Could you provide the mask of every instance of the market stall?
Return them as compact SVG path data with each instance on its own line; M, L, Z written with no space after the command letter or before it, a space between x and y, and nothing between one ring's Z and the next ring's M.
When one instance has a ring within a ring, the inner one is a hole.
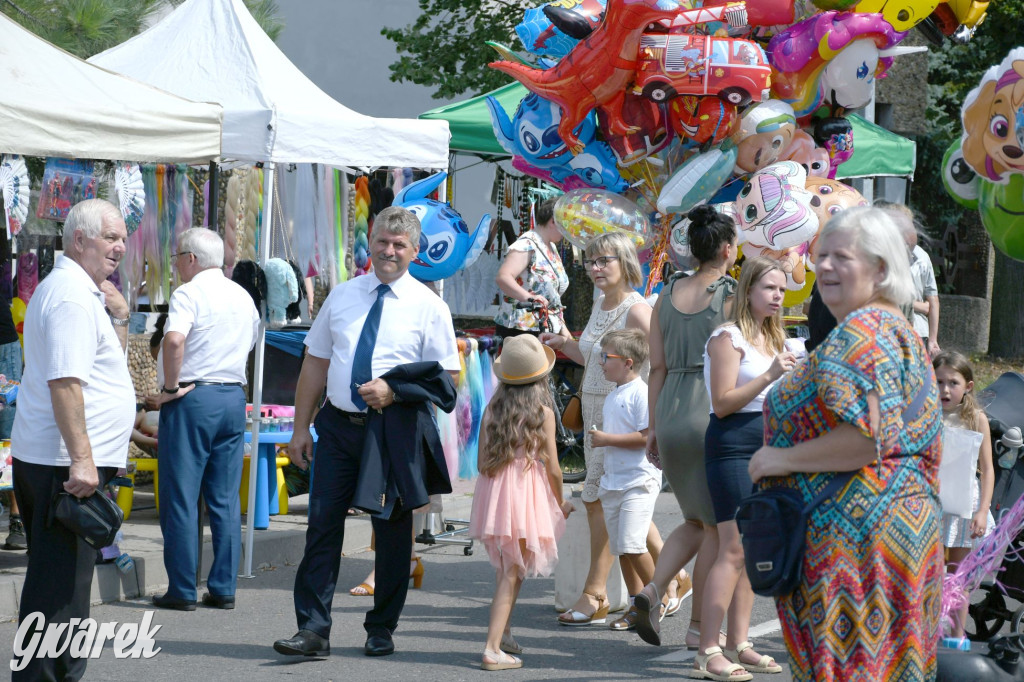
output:
M364 168L383 166L430 168L447 168L449 129L446 122L372 118L353 111L329 97L289 61L257 24L240 0L187 0L151 28L126 42L91 58L89 62L193 99L219 102L224 108L224 132L223 159L264 164L264 192L259 258L264 263L269 259L275 163L314 163L337 167ZM257 345L252 400L257 415L262 399L265 322ZM251 575L254 524L246 523L245 575ZM249 508L255 508L257 466L250 469ZM254 420L253 433L256 438L258 426Z

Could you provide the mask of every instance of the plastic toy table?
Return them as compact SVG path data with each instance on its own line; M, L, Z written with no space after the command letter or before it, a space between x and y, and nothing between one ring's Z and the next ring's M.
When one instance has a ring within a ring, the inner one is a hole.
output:
M276 454L278 446L287 444L290 440L292 435L292 431L280 431L276 432L260 432L258 438L258 457L256 482L255 509L251 511L254 529L263 530L269 528L269 516L279 514L279 504L276 485L271 486L271 481L277 481L277 471ZM243 436L246 443L252 443L252 432L248 429ZM311 425L310 432L315 446L317 435L315 429Z

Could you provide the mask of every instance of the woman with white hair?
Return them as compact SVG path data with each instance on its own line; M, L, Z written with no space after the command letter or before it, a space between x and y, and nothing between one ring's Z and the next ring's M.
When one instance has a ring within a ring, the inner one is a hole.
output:
M764 487L789 487L799 491L806 503L814 498L841 472L856 472L847 484L808 514L801 580L793 593L776 598L794 680L934 680L943 565L939 534L938 471L942 420L937 390L925 348L900 308L913 299L913 285L900 231L884 210L864 207L845 210L825 226L820 241L816 275L822 298L840 323L807 359L774 386L764 403L765 443L748 465L752 480Z

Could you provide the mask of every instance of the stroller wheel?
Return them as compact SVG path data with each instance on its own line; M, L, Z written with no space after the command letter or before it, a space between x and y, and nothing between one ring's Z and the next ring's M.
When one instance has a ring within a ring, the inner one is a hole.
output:
M1022 629L1022 623L1024 623L1024 605L1015 611L1011 620L1010 630L1012 634L1019 634L1024 633ZM1024 642L1020 641L1024 638L1014 638L1014 641L1019 649L1024 650Z
M975 597L981 597L976 601L972 601L968 609L969 620L965 625L965 634L973 641L987 641L997 634L1005 623L1013 615L1007 610L1005 599L998 587L991 583L984 583L975 593ZM969 627L972 620L974 625L974 631Z

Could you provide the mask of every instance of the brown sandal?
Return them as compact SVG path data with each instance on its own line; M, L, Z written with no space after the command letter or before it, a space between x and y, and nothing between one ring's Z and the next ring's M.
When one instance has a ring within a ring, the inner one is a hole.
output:
M558 622L563 625L570 626L583 626L595 624L603 624L606 622L608 613L610 608L606 595L595 595L591 593L583 592L587 595L593 598L597 603L598 607L593 614L589 615L582 613L571 608L558 616Z

